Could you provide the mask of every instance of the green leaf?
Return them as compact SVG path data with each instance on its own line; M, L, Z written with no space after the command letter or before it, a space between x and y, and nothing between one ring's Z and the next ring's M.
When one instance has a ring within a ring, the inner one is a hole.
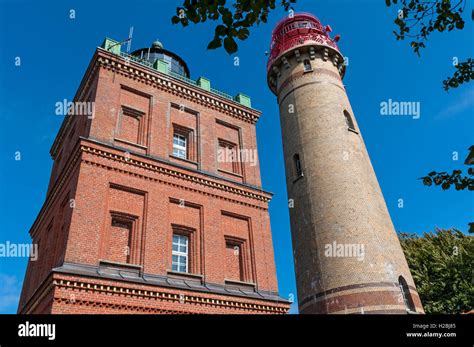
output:
M223 25L218 25L215 30L215 34L218 36L224 36L226 34L227 28Z
M457 29L461 29L460 30L464 28L464 22L462 21L457 21L455 25Z
M423 184L427 186L431 186L432 184L432 179L429 177L424 177L423 180Z
M231 37L226 37L224 40L224 47L226 51L230 54L235 53L237 50L237 44L233 38Z
M177 16L173 16L171 20L172 24L176 24L180 22L180 18Z
M208 44L207 49L215 49L222 46L222 40L218 37L216 37Z
M240 40L244 40L248 38L250 33L248 29L246 28L242 28L237 31L237 35L236 35Z
M222 18L225 25L226 24L227 26L231 26L233 22L232 12L228 11L224 13Z

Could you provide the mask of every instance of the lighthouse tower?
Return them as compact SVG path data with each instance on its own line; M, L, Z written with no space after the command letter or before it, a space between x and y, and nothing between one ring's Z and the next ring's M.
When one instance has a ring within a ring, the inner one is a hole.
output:
M342 81L345 71L344 59L336 43L339 37L330 38L331 27L322 25L314 15L301 13L284 19L277 24L272 34L271 50L267 67L269 87L277 97L280 113L286 172L299 307L300 313L387 313L422 313L423 309L405 258L399 242Z

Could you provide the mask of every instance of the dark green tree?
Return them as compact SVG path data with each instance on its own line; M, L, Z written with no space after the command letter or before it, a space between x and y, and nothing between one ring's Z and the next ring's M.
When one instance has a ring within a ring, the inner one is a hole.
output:
M454 229L446 230L438 229L434 232L426 233L421 237L414 234L400 233L399 238L426 313L438 313L453 314L466 312L474 308L474 238Z
M398 27L398 31L393 32L398 40L402 40L407 39L411 40L410 44L416 54L420 57L420 50L426 47L426 43L430 35L434 32L441 32L457 30L463 30L465 23L463 16L467 0L385 0L387 6L400 4L401 6L394 22ZM456 64L454 74L443 81L443 88L447 91L451 88L456 88L461 84L469 82L474 79L474 75L473 66L474 62L472 58L468 58L467 60Z
M176 13L171 20L174 25L180 23L184 27L188 26L190 22L196 24L205 22L208 20L216 21L219 23L215 28L214 38L208 45L207 49L214 49L223 46L230 55L238 50L238 46L235 39L244 40L248 38L250 34L249 28L267 22L269 13L277 7L277 0L235 0L231 5L225 0L184 0L183 5L176 8ZM291 3L295 3L297 0L280 0L279 4L287 11L291 8Z

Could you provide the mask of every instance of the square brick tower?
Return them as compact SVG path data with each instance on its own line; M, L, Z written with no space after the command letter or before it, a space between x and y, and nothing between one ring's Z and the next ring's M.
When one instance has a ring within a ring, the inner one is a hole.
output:
M129 54L121 51L121 43L106 38L103 45L97 48L51 149L54 162L46 200L30 231L33 242L39 246L38 261L29 261L18 309L20 313L287 313L290 303L278 296L268 208L271 194L262 190L256 150L256 123L261 113L251 107L250 98L242 94L233 97L211 88L210 81L202 77L195 81L190 79L187 65L179 56L165 49L159 42Z

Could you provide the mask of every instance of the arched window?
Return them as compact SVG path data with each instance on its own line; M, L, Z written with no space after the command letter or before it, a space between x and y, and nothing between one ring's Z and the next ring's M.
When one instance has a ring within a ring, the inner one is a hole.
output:
M303 173L300 159L299 154L295 154L293 157L295 168L296 179L303 176Z
M408 311L416 312L415 308L409 289L408 285L405 279L401 276L398 278L399 285L404 303Z
M346 123L348 127L348 129L355 131L355 126L351 116L347 110L344 110L344 115Z
M304 68L304 72L308 72L312 71L312 68L311 63L309 59L305 59L303 62Z

